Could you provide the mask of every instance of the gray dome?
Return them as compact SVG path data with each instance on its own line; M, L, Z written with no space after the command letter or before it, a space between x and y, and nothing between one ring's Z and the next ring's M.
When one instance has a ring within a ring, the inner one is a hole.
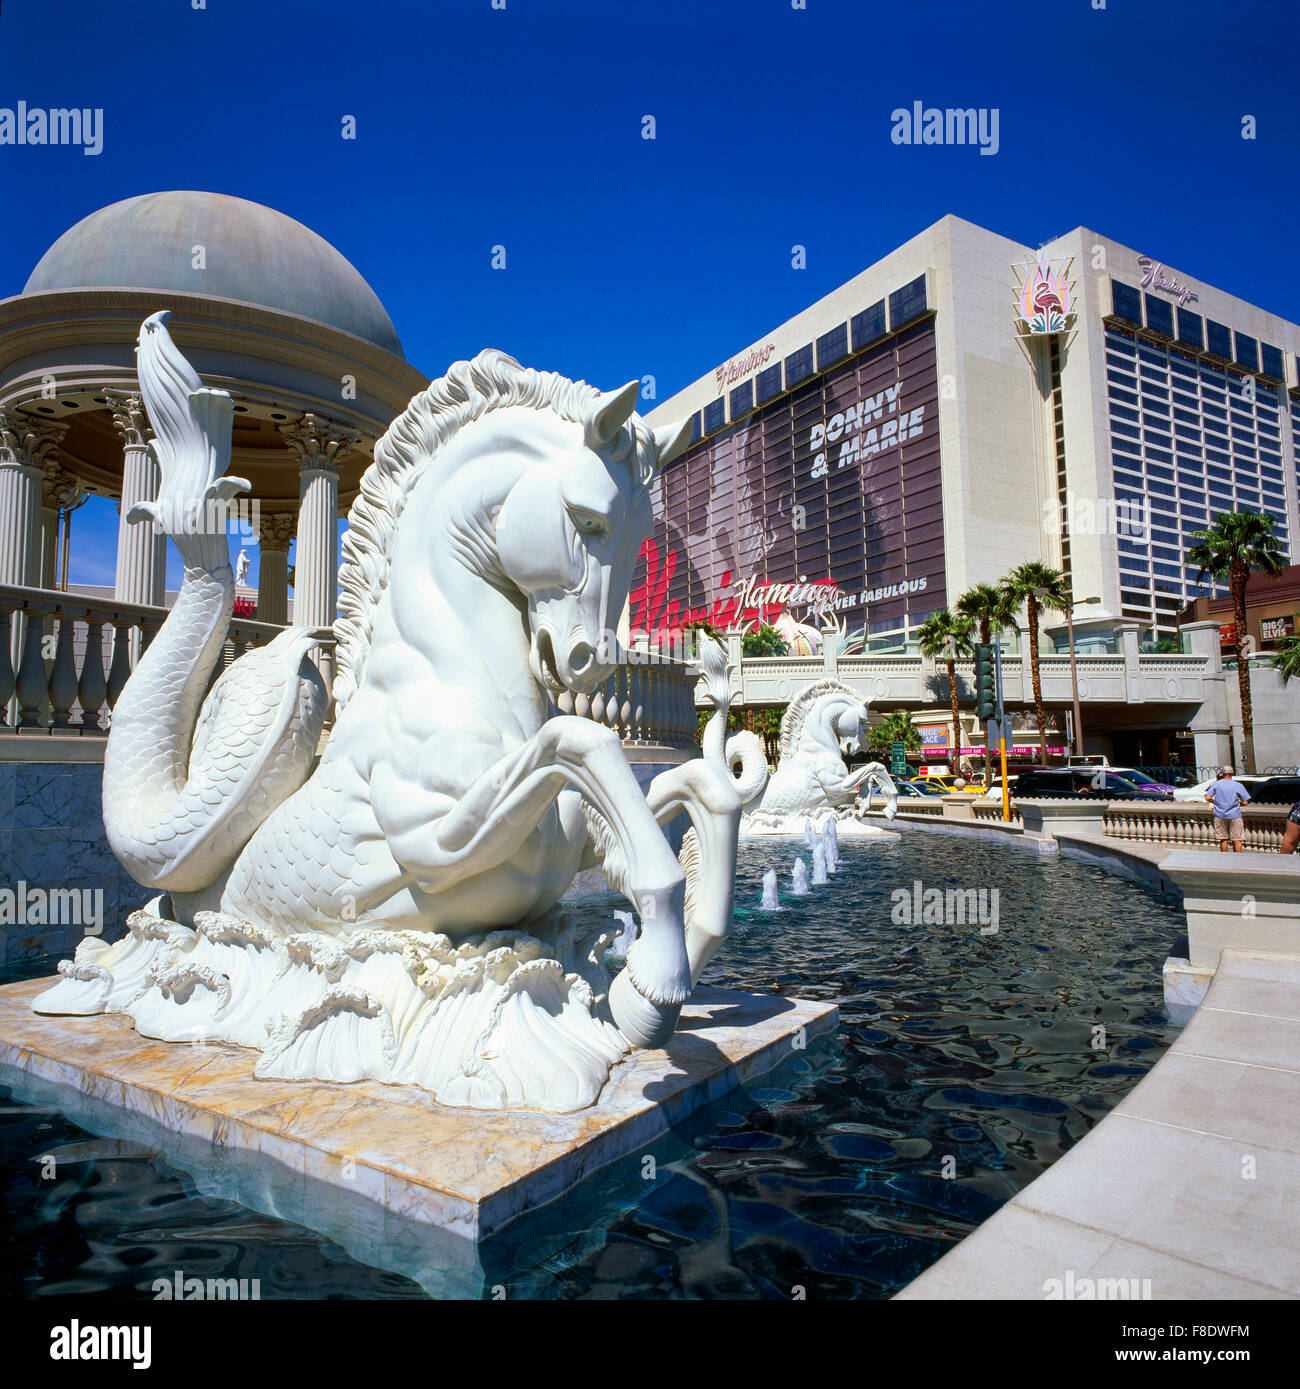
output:
M401 357L402 347L384 306L361 275L334 247L304 225L269 207L228 195L191 191L170 191L128 198L92 213L60 236L40 260L25 286L24 293L77 288L135 288L217 296L305 317L355 335ZM205 247L206 269L192 268L193 246Z

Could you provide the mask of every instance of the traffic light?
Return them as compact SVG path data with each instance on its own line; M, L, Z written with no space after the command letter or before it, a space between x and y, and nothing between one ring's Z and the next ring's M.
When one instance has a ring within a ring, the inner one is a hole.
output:
M977 644L974 649L975 653L975 675L976 713L980 722L984 723L998 716L996 695L995 652L992 644Z

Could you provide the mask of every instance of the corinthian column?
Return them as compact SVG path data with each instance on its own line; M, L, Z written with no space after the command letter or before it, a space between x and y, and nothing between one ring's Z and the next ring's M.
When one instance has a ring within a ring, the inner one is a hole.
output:
M29 586L41 586L42 505L46 461L50 459L66 432L66 426L35 421L11 409L0 411L0 583Z
M257 615L259 621L281 624L287 623L288 551L295 529L295 517L289 513L272 513L259 508L259 561Z
M283 437L300 462L300 496L295 563L294 622L296 626L329 627L336 616L338 561L337 509L338 487L337 460L358 443L358 434L309 413L296 424L282 427Z
M166 564L166 536L149 522L127 523L128 512L138 502L157 500L161 472L147 449L152 432L148 427L140 398L136 395L118 395L106 390L105 394L112 412L114 427L123 439L124 457L114 594L118 601L161 606L164 600Z
M58 563L59 518L63 509L74 506L84 494L84 490L76 477L53 457L44 460L42 485L40 587L52 589L56 586Z

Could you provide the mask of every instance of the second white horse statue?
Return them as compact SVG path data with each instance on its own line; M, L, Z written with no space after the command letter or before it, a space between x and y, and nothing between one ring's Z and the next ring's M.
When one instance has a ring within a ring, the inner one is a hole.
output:
M790 703L782 717L776 769L754 805L745 807L744 832L802 836L806 819L820 820L828 811L847 824L852 818L857 798L863 788L878 787L886 796L885 818L894 819L898 791L883 764L873 761L850 771L841 748L846 745L852 754L859 752L867 731L868 704L839 681L827 678L807 686ZM873 827L863 825L863 832L881 833Z
M257 1076L415 1083L450 1105L571 1111L594 1102L612 1066L630 1047L664 1044L696 979L730 928L739 808L766 780L760 744L750 734L724 739L727 680L709 679L718 712L706 756L662 772L642 791L615 732L585 717L555 716L550 696L593 689L613 671L614 631L652 515L649 482L689 440L689 423L655 432L634 413L638 383L609 394L487 350L418 394L377 444L344 538L335 689L338 718L318 765L313 762L328 702L306 629L289 629L227 670L204 698L230 623L234 583L225 528L195 521L249 485L228 476L233 401L202 384L170 338L163 312L143 324L137 362L161 472L159 499L132 512L169 533L186 565L179 598L115 704L104 769L104 818L110 844L133 878L159 892L116 945L88 938L33 1007L44 1013L126 1012L144 1035L167 1040L222 1039L260 1049ZM612 987L601 961L611 930L580 937L560 899L578 870L599 863L640 912L641 931ZM684 810L690 822L679 863L661 828Z

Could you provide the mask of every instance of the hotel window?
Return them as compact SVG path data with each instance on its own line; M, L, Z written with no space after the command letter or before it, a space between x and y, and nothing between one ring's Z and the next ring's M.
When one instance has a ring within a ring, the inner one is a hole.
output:
M696 412L692 417L692 442L698 441L702 436L702 416L701 412Z
M823 370L848 354L848 324L844 323L816 339L816 356L818 369Z
M721 428L725 422L725 401L724 397L719 398L707 405L703 412L704 434L709 434Z
M1164 336L1173 337L1173 306L1167 301L1148 294L1145 297L1146 321L1149 329Z
M1141 294L1137 289L1112 279L1112 299L1114 316L1137 326L1142 326L1141 307Z
M1206 322L1207 336L1207 350L1212 355L1227 360L1232 359L1232 347L1230 330L1226 326L1207 318Z
M1258 370L1259 362L1257 340L1238 331L1235 335L1236 348L1234 361L1254 371Z
M730 419L735 420L754 409L753 388L754 384L751 380L741 384L732 390L730 394Z
M1280 382L1285 380L1285 372L1283 354L1278 348L1265 343L1261 345L1262 367L1265 375Z
M923 274L889 295L889 317L891 331L896 331L903 325L911 321L925 312L927 308L925 276Z
M761 405L780 394L782 389L782 367L780 362L759 372L756 378L756 402Z
M1203 321L1201 315L1179 307L1177 311L1177 340L1201 350L1204 346Z
M882 299L867 309L853 316L851 320L852 349L856 352L885 336L887 331L885 301Z
M785 377L787 388L791 387L812 375L814 370L813 353L813 344L810 343L784 359Z

